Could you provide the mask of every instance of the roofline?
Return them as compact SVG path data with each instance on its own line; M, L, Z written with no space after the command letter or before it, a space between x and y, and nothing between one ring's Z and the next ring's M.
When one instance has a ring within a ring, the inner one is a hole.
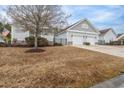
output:
M116 35L117 37L117 35L114 29L112 28L110 28L114 33Z
M62 32L57 33L57 35L63 33L67 31L65 30L68 30L75 26L76 25L83 21L87 21L90 26L99 34L101 33L92 25L88 19L84 18L85 19L82 19L74 23L68 28L69 27L65 28Z
M55 34L56 36L61 34L65 32L66 32L66 30L62 30L64 31L61 31Z
M89 31L85 32L76 30L68 30L68 32L74 32L85 33L92 34L90 33L94 34L98 34L99 33L91 32L87 32Z
M76 25L83 21L86 21L88 19L84 18L86 19L82 19L72 24L73 25L68 28L65 30L70 29Z
M89 20L85 18L86 19L82 19L80 20L75 23L73 23L75 24L68 28L69 29L70 29L76 25L83 21L87 21L94 30L99 33L99 31L91 24Z
M123 33L122 35L121 35L117 38L115 39L117 40L121 39L124 35Z
M94 27L88 19L86 19L86 20L95 31L100 34L99 30Z
M114 30L113 28L105 28L109 30L102 36L105 36L107 32L109 32L111 29L113 33L117 36L117 35ZM102 32L102 30L99 30L99 32ZM105 30L104 28L103 30Z

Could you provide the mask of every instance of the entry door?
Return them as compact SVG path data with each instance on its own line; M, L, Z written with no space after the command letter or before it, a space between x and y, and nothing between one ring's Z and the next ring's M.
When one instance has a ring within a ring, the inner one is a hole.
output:
M73 36L73 42L72 40L73 44L74 45L82 45L83 44L82 37L80 36Z

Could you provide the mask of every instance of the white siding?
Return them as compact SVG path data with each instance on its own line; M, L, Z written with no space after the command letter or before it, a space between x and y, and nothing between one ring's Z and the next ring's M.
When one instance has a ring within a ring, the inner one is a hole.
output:
M116 39L116 35L114 34L112 30L109 31L105 34L103 38L105 41L105 43L109 43L110 41L114 41Z
M11 40L12 39L13 42L13 39L17 39L19 41L25 41L25 38L29 36L29 31L27 32L23 31L23 29L20 29L22 28L16 25L13 25L12 28L12 33L11 31L12 36ZM41 35L41 37L43 37L47 39L47 40L52 42L53 40L53 36L54 38L53 34L48 34L46 35Z
M43 37L47 39L49 41L53 42L54 35L50 34L46 35L41 35L41 37Z
M17 39L17 41L25 41L25 38L29 36L29 32L24 32L20 27L16 25L15 27L13 24L12 29L11 35L12 35L11 41L13 41L13 39Z
M98 34L91 33L87 33L77 32L76 31L74 32L68 31L67 37L67 41L69 45L70 44L76 43L76 40L73 40L77 38L77 41L78 43L83 45L84 42L88 42L92 45L95 45L95 43L98 43L98 38L99 40ZM79 39L80 37L80 41Z
M84 21L81 21L69 28L67 30L65 33L60 33L62 34L58 35L58 38L64 38L62 39L67 38L67 44L72 45L79 44L83 44L84 42L88 42L92 45L96 45L94 44L98 43L99 36L99 32L92 26L91 25L87 20L82 20Z
M1 38L3 37L0 37L0 42L4 42L5 41Z
M61 38L66 39L67 39L67 31L63 32L63 33L56 36L56 38L61 39Z
M55 36L55 42L60 43L64 45L67 44L67 32L66 31L60 34Z
M84 32L86 31L89 32L96 32L95 29L90 25L92 24L88 24L90 23L86 20L83 21L74 26L68 29L71 30L76 30Z
M99 40L104 40L104 37L103 36L99 36Z

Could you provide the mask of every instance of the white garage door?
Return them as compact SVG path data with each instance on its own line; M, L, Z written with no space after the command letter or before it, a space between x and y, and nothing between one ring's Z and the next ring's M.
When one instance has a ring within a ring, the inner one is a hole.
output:
M72 39L73 45L82 45L83 44L82 37L80 36L73 36L73 41Z
M87 43L88 41L91 45L95 45L95 39L93 38L87 38Z

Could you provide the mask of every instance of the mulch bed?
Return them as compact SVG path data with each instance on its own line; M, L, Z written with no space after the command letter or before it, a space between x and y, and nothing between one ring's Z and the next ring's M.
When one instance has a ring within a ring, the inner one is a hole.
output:
M42 49L28 49L30 50L26 50L25 53L40 53L46 51Z

